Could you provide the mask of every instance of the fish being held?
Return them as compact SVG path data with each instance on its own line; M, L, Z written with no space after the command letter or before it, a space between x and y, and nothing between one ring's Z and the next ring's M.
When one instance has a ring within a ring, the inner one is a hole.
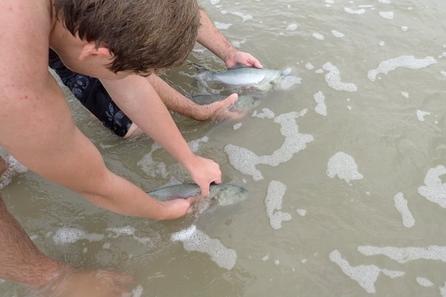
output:
M210 184L210 192L207 200L215 201L219 206L227 206L239 203L247 198L247 190L239 186L233 184L227 183L221 184ZM187 198L199 196L201 192L199 186L195 184L190 183L181 184L168 186L159 188L147 193L161 201L166 201L180 198L185 199Z
M219 72L206 71L198 75L198 79L205 83L216 82L235 87L253 87L260 90L265 91L269 90L274 84L278 84L283 78L290 76L291 69L286 69L282 71L270 69L248 68L235 68L233 69L229 69L225 71Z

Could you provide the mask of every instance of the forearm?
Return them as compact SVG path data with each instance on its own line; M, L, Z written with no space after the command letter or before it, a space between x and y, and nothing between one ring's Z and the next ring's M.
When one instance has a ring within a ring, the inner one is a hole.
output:
M150 136L165 149L178 161L188 168L188 161L195 157L178 129L166 107L152 85L148 83L144 77L136 76L132 76L121 80L114 81L101 80L104 86L115 102L127 116L129 116L136 125L146 134Z
M197 40L198 42L207 48L222 60L225 61L238 50L232 46L232 45L225 37L215 26L212 21L204 10L200 8L200 21L201 25L199 28Z

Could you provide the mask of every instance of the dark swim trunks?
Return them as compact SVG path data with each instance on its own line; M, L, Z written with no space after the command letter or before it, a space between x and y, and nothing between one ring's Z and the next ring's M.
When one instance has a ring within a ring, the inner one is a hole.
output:
M113 101L99 80L95 78L75 73L65 67L65 66L55 52L50 49L49 56L49 65L59 76L64 84L69 88L76 98L108 128L112 130L117 136L124 137L127 133L132 123L132 122L119 108Z

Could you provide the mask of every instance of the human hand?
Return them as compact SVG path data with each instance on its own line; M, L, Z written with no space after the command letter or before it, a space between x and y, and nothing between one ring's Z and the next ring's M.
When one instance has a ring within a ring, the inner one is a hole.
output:
M232 68L238 65L249 66L247 67L263 68L263 66L258 59L253 56L250 54L242 51L236 50L227 56L224 61L227 68Z
M191 212L192 208L191 209L192 206L198 198L199 197L191 197L186 199L180 198L161 202L165 210L163 211L164 215L162 216L162 220L172 220L180 218L186 215Z
M221 171L219 165L215 162L209 159L208 159L195 155L185 165L186 168L190 173L192 177L195 182L200 188L201 192L201 196L207 197L209 194L209 187L211 183L221 183Z

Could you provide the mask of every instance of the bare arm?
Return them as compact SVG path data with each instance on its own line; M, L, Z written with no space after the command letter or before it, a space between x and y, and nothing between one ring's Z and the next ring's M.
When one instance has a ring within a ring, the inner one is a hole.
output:
M253 56L247 53L240 51L234 47L232 45L218 29L217 29L204 10L200 9L200 19L201 25L199 29L197 41L201 44L207 48L227 64L225 65L229 68L236 66L237 64L241 64L254 67L261 68L263 67L259 60Z
M110 95L123 112L132 119L137 126L145 133L150 136L163 147L190 172L193 179L200 187L203 195L207 196L209 192L209 184L213 182L221 183L221 172L218 165L212 161L193 154L174 122L170 114L157 93L144 77L132 75L123 79L117 80L100 80Z

